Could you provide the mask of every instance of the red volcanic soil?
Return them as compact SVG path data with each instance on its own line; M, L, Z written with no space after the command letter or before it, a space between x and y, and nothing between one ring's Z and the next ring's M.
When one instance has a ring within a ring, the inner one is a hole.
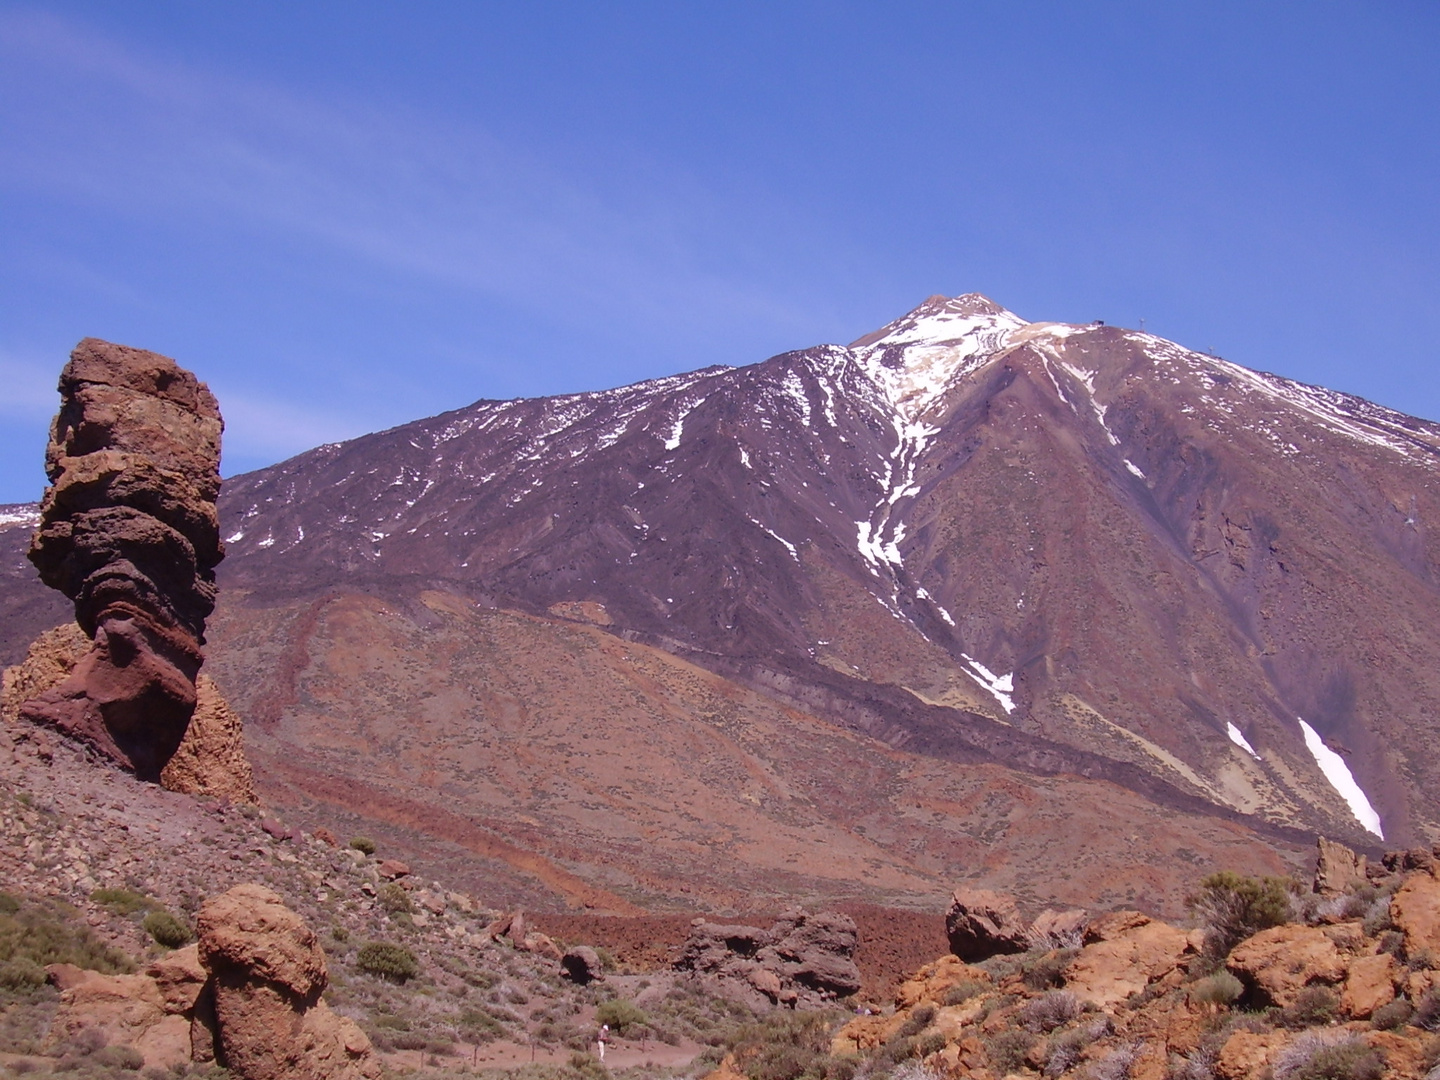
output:
M878 1001L889 1000L899 982L912 971L948 951L943 915L860 903L840 903L833 907L855 919L860 938L856 958L862 977L861 997ZM605 948L621 966L637 971L655 970L669 965L685 940L695 916L683 914L630 917L583 915L534 914L526 917L543 932L567 944L583 943ZM777 915L776 911L735 916L704 916L717 922L767 926Z

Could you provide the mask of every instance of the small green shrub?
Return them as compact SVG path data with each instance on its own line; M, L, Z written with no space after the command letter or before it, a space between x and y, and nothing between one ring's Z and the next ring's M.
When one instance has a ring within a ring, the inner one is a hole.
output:
M944 1005L949 1006L959 1005L991 988L992 984L984 980L964 980L949 988L945 993L942 1000Z
M13 915L19 912L21 904L18 898L7 892L0 892L0 915Z
M1440 1032L1440 993L1432 989L1422 997L1415 1007L1410 1023L1424 1030L1432 1032Z
M1212 957L1224 957L1240 941L1262 930L1284 924L1289 918L1291 881L1277 877L1256 878L1243 876L1231 871L1221 871L1202 878L1199 891L1188 899L1188 903L1207 931L1205 948Z
M1241 997L1244 991L1244 984L1229 971L1222 970L1197 981L1189 990L1190 999L1195 1003L1222 1006L1230 1006Z
M1046 1034L1080 1017L1083 1011L1081 1003L1075 995L1067 991L1059 990L1050 992L1029 1001L1019 1010L1017 1017L1023 1027L1032 1032Z
M1371 1022L1376 1030L1391 1030L1408 1022L1414 1013L1414 1009L1409 1002L1402 998L1398 998L1376 1009L1371 1017Z
M123 888L102 887L94 890L89 896L92 901L122 916L130 916L143 911L149 911L162 906L154 898Z
M188 925L168 911L156 910L147 914L142 922L142 926L158 944L171 949L182 947L194 939L194 934Z
M10 913L0 913L0 964L28 961L40 967L56 963L66 963L107 974L128 973L133 971L133 963L124 953L100 941L75 908L61 902L47 899L33 901ZM18 970L15 978L24 983L26 976Z
M139 1071L144 1065L144 1055L133 1046L123 1045L110 1045L97 1050L90 1059L98 1066L127 1071Z
M418 975L420 971L418 960L410 950L402 946L385 942L367 942L357 951L356 966L362 971L401 984Z
M1076 954L1076 949L1061 949L1049 953L1025 968L1022 978L1026 986L1035 991L1041 991L1063 985L1065 971Z
M644 1011L629 1000L614 998L600 1004L596 1012L596 1023L607 1024L619 1035L623 1036L630 1027L648 1024L648 1018Z
M333 924L330 930L331 939L338 943L343 944L349 940L350 934L348 929L342 925L338 924Z
M45 985L47 977L45 969L26 956L0 963L0 988L15 991L31 990Z
M350 840L348 846L368 856L373 856L377 849L376 843L370 838L363 836L357 836Z
M376 900L384 910L393 915L402 913L409 914L415 911L409 892L396 882L388 882L377 889Z
M1280 1025L1294 1030L1327 1025L1334 1021L1338 1012L1340 1003L1338 995L1326 986L1309 986L1300 991L1293 1003L1280 1011L1275 1018Z
M936 1009L930 1005L921 1005L914 1008L896 1032L894 1037L910 1037L920 1034L933 1020L936 1014Z
M1350 1034L1317 1031L1304 1033L1277 1055L1272 1071L1275 1080L1380 1080L1385 1074L1384 1060L1360 1039Z
M1026 1029L1009 1029L997 1033L984 1040L984 1045L994 1071L1003 1074L1018 1071L1025 1063L1027 1053L1036 1042L1038 1037Z

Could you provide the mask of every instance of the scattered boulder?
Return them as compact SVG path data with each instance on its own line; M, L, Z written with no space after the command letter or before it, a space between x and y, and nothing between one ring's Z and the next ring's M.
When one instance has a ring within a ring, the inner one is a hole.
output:
M977 962L996 955L1026 952L1030 947L1029 929L1021 918L1013 898L999 893L973 887L962 887L955 890L946 919L946 929L952 953L967 962Z
M574 946L566 951L561 958L561 971L563 976L570 981L583 986L595 981L603 980L603 967L598 953L591 946Z
M674 967L697 974L719 991L759 1009L777 1004L813 1007L857 992L862 979L853 959L859 936L852 918L836 913L811 914L799 908L787 909L768 930L746 925L719 924L696 919Z
M208 901L201 908L197 918L199 960L210 974L216 1033L215 1058L244 1080L355 1080L380 1076L368 1039L352 1021L332 1013L320 998L328 979L323 953L313 932L298 915L286 908L277 894L264 886L246 883Z
M216 507L222 422L216 400L205 385L166 356L88 338L78 344L60 377L61 408L53 423L46 461L50 482L29 554L43 581L75 601L76 622L94 644L63 681L20 705L21 717L60 730L143 779L157 781L181 743L194 711L205 624L216 599L215 567L223 557Z
M1392 955L1383 952L1359 957L1352 961L1347 972L1341 997L1341 1010L1345 1015L1358 1019L1368 1019L1376 1010L1395 999L1395 980L1398 974L1398 967Z
M1391 918L1404 935L1406 955L1416 957L1426 954L1440 962L1440 882L1430 873L1415 873L1405 880L1392 897L1390 906Z
M1122 912L1097 921L1087 934L1089 941L1065 970L1065 987L1078 998L1107 1009L1178 971L1187 960L1198 952L1198 943L1191 934L1134 912Z
M1089 917L1086 911L1075 909L1057 911L1045 908L1033 921L1028 931L1028 937L1032 948L1060 949L1067 948L1077 948L1081 945Z
M1318 859L1312 887L1313 892L1325 898L1342 896L1367 883L1367 858L1344 845L1320 836L1317 837Z
M1260 932L1233 948L1226 964L1229 971L1241 980L1259 1003L1284 1007L1293 1004L1301 991L1311 984L1337 985L1345 979L1348 965L1326 929L1286 923Z
M409 875L412 871L408 865L398 860L390 859L384 859L377 864L376 868L379 875L387 880L395 880Z

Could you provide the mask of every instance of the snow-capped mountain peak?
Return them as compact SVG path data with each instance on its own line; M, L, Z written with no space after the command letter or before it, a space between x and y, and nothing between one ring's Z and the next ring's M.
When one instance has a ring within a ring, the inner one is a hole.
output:
M977 292L951 298L932 296L903 317L851 344L858 361L906 420L915 420L927 412L960 377L985 363L1006 347L1008 334L1028 325L1025 321Z

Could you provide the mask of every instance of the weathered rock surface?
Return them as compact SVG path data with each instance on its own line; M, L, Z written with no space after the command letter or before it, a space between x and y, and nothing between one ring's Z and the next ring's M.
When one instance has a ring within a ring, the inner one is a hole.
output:
M1317 865L1313 881L1313 892L1327 898L1345 895L1366 884L1367 858L1344 845L1321 836L1317 838L1318 856Z
M354 1080L378 1077L379 1067L372 1057L369 1040L352 1021L336 1015L319 999L328 978L323 954L314 933L270 888L247 883L205 902L197 919L199 960L210 974L217 1034L216 1058L245 1080Z
M1440 961L1440 883L1432 873L1418 873L1411 875L1395 893L1391 901L1391 918L1405 936L1405 951L1410 957L1425 954Z
M1336 985L1346 978L1347 964L1326 928L1287 924L1262 931L1236 946L1227 960L1226 967L1242 981L1260 1003L1287 1006L1293 1004L1301 991L1311 984Z
M1006 895L979 888L963 887L955 890L946 918L946 929L952 953L966 961L979 961L995 955L1025 952L1030 946L1029 929L1021 917L1013 899Z
M858 941L855 923L849 916L833 913L811 914L799 908L787 909L769 929L740 925L726 925L697 920L674 966L708 979L730 995L759 1007L781 1003L789 1005L816 1005L855 993L861 985L861 976L853 958Z
M61 408L53 424L46 458L49 481L30 555L44 582L74 600L77 622L94 644L63 681L21 705L21 716L62 730L144 779L156 781L182 741L196 703L195 681L203 659L204 626L216 599L215 567L223 557L216 508L222 423L217 403L206 386L165 356L87 338L77 346L60 377Z
M243 722L208 675L201 673L196 680L196 706L179 747L160 773L160 785L172 791L225 799L232 802L257 803L252 768L244 751ZM0 720L11 722L20 719L20 705L64 683L91 648L91 643L76 623L69 623L45 632L32 643L24 661L4 671L4 690L0 700Z
M1185 960L1198 952L1198 942L1194 936L1167 924L1132 912L1126 912L1100 920L1086 933L1090 943L1085 945L1065 971L1065 987L1083 1001L1090 1001L1103 1008L1113 1006L1177 971Z
M603 978L602 964L598 953L591 947L582 945L569 948L561 958L561 972L567 979L580 985L585 985Z

